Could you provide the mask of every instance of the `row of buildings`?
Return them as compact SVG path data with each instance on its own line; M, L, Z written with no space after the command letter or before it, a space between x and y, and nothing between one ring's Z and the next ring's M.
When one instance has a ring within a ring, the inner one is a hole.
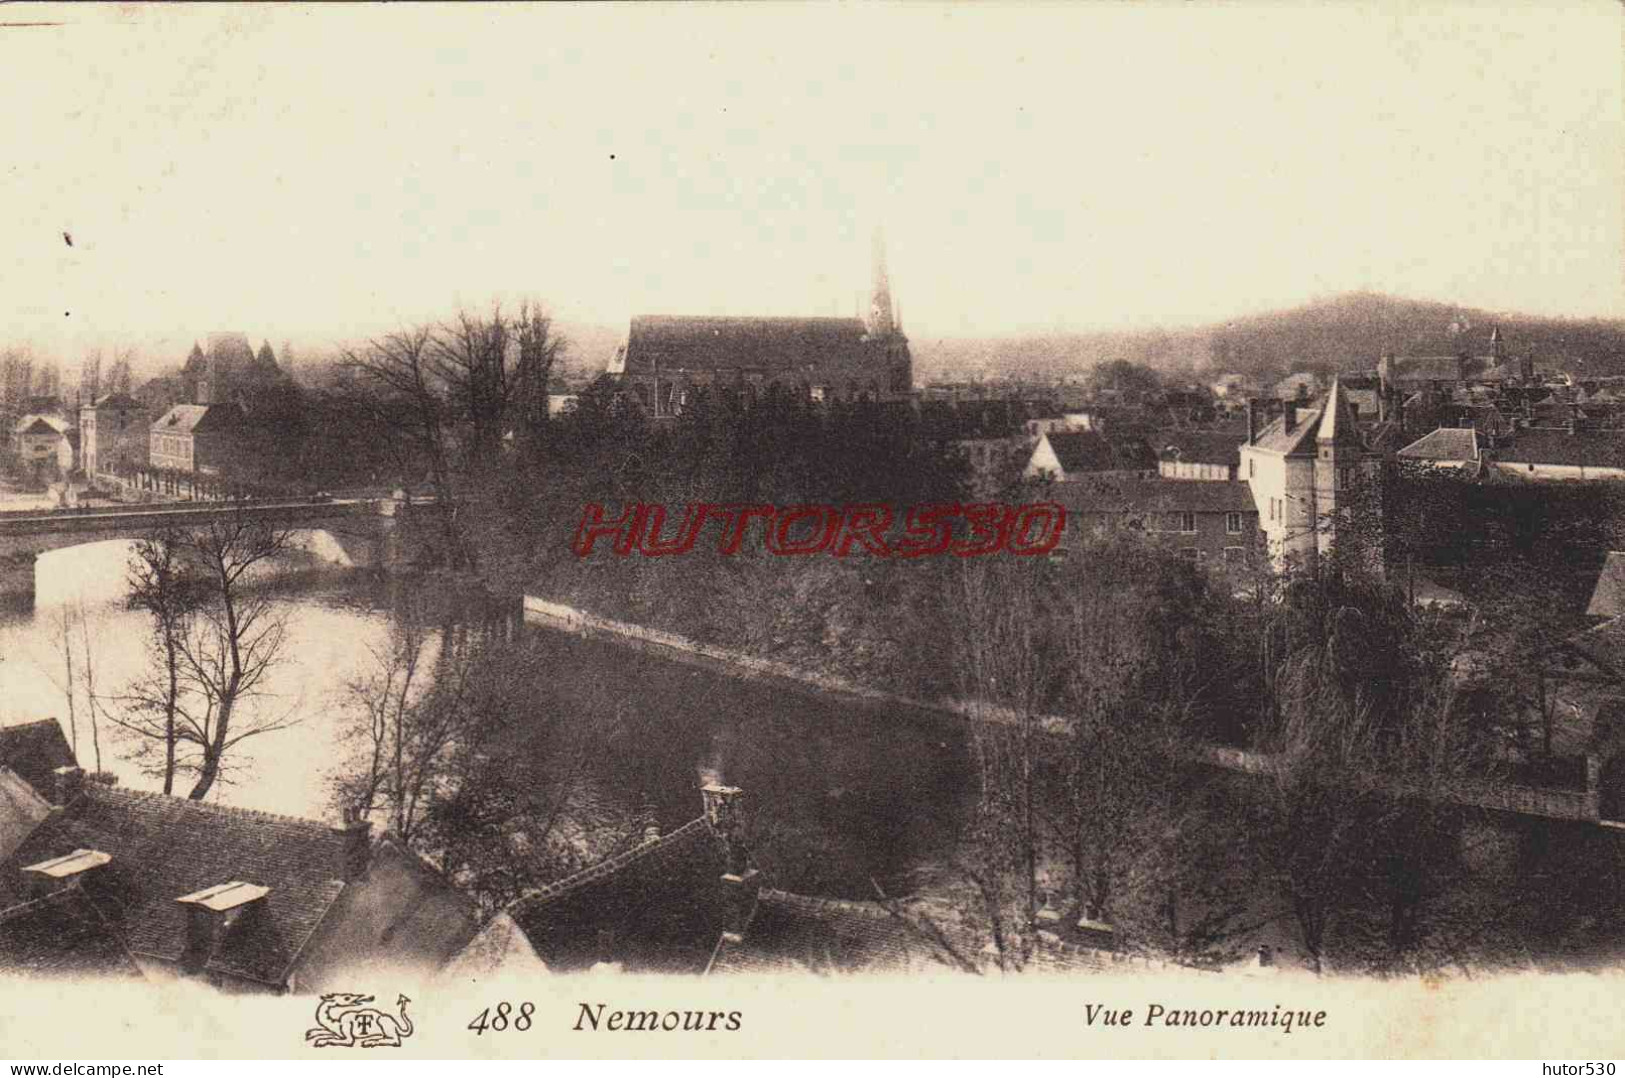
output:
M1339 530L1371 524L1351 517L1351 493L1380 462L1395 461L1444 469L1472 482L1544 482L1625 478L1625 392L1616 398L1606 385L1587 387L1538 377L1530 360L1507 358L1497 331L1486 356L1418 357L1384 356L1373 373L1334 377L1325 391L1311 397L1303 380L1287 396L1245 400L1235 422L1199 427L1167 425L1170 418L1096 407L1028 421L1022 433L968 443L974 462L1021 457L1026 480L1052 483L1052 495L1085 523L1080 531L1126 526L1156 536L1196 561L1230 565L1249 562L1255 552L1274 567L1311 562L1335 544Z
M224 472L250 452L257 435L255 417L274 420L295 404L297 391L266 342L256 354L242 333L213 333L207 339L207 350L196 344L179 374L156 378L133 393L108 393L75 409L62 407L25 414L13 423L11 448L20 468L31 477L57 479L79 471L91 482L145 470L213 476Z

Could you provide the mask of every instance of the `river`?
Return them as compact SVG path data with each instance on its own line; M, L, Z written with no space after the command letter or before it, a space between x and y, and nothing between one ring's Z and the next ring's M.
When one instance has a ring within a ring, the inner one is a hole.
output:
M962 735L952 725L871 712L627 650L616 645L531 627L545 645L547 685L537 691L538 706L559 709L570 721L618 731L604 752L589 763L594 784L672 827L698 815L700 783L718 779L745 789L778 886L814 893L872 898L874 880L899 893L913 888L916 873L942 861L957 830L969 775ZM209 798L244 808L332 820L330 781L348 753L342 734L353 711L346 686L369 669L373 649L385 644L400 588L368 572L331 571L290 576L268 585L288 628L283 661L269 674L264 696L250 705L256 718L298 717L298 725L245 741L233 759L234 769ZM70 731L61 625L68 621L76 673L77 752L87 769L95 764L83 678L88 654L98 696L114 700L146 668L149 627L145 614L127 608L125 574L130 544L112 540L48 553L39 562L34 610L0 618L0 725L53 716ZM142 773L135 741L104 721L99 724L102 766L130 788L161 789L158 779Z

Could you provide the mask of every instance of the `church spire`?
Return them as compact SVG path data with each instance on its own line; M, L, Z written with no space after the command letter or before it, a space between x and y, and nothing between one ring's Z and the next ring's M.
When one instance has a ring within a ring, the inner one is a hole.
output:
M874 336L890 336L896 331L888 275L883 231L877 227L874 233L872 253L873 269L873 283L871 299L869 331Z

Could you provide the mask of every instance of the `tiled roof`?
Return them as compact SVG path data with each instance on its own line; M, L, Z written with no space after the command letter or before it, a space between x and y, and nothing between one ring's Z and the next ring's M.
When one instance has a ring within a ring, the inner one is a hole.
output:
M504 912L497 915L460 951L442 969L442 976L451 984L461 986L496 979L519 979L549 973L548 967L536 952L527 936L510 915Z
M1494 458L1501 462L1573 466L1625 468L1625 435L1618 432L1581 431L1572 434L1564 430L1522 429L1514 435L1511 444L1495 451Z
M0 859L7 857L26 839L49 814L50 805L33 787L7 768L0 766Z
M1371 430L1367 440L1368 451L1384 454L1397 451L1407 445L1411 440L1405 431L1402 424L1396 420L1389 419Z
M1445 428L1441 427L1398 451L1398 457L1419 460L1474 461L1478 459L1477 431L1473 428Z
M1231 512L1256 513L1257 509L1249 485L1243 481L1189 481L1160 478L1138 478L1118 480L1097 480L1079 484L1058 484L1049 496L1071 513L1090 514L1109 514L1143 512L1181 512L1210 513Z
M1261 429L1253 445L1268 452L1290 455L1314 451L1314 443L1320 417L1320 409L1312 405L1299 405L1291 431L1286 431L1284 414Z
M272 985L284 985L305 945L342 890L347 838L326 824L86 782L83 794L61 813L48 818L0 867L0 909L23 901L21 867L85 848L111 854L112 862L88 875L84 887L102 911L119 911L116 923L132 953L170 961L179 961L186 947L187 910L177 898L224 883L238 881L269 887L270 893L229 927L206 962L206 970Z
M1065 473L1108 471L1154 471L1157 466L1157 458L1143 439L1131 436L1111 437L1096 431L1054 431L1045 435Z
M54 792L55 780L53 772L58 768L76 766L76 760L56 719L50 718L0 728L0 764L25 780L44 797L50 798Z
M1162 432L1155 436L1154 444L1161 459L1189 463L1237 466L1239 448L1246 440L1246 430L1193 430L1177 429Z
M1363 388L1351 388L1344 384L1342 390L1357 418L1361 420L1375 421L1379 413L1379 390Z
M1616 617L1625 613L1625 553L1609 552L1606 558L1586 611L1587 616Z
M373 845L364 874L349 883L300 958L298 979L301 990L339 990L359 965L375 969L387 965L392 974L419 979L431 974L469 943L476 931L473 903L447 881L443 874L389 834Z
M861 356L868 327L860 320L853 318L765 318L641 316L631 319L624 366L627 373L650 373L657 364L663 369L712 370L716 369L763 368L778 371L810 371L835 363L848 363ZM876 379L885 381L877 370Z
M172 407L152 424L152 430L167 433L196 433L230 428L242 421L242 410L234 404L179 404Z
M0 911L0 977L140 977L140 970L121 942L118 933L78 887L70 887L47 897Z
M526 933L536 952L551 969L565 971L587 968L600 961L618 962L631 971L696 972L703 970L724 927L726 897L722 875L728 871L727 847L702 816L658 839L654 839L514 902L506 911Z

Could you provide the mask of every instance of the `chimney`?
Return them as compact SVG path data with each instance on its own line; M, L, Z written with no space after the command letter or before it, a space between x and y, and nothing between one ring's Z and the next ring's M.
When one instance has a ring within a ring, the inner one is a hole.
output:
M65 766L54 769L54 779L52 805L65 807L78 798L83 789L85 775L83 769L76 766Z
M1257 403L1254 398L1248 397L1246 401L1247 436L1247 444L1252 445L1256 443L1259 428Z
M251 917L263 910L271 888L242 881L233 881L179 897L176 901L186 907L187 924L184 950L179 961L184 972L201 973L215 952L226 931L245 917Z
M1255 960L1255 967L1261 969L1268 969L1274 967L1274 958L1273 949L1268 945L1262 945L1258 947Z
M342 838L341 859L339 869L340 878L348 882L355 880L365 874L370 858L370 840L371 822L363 819L359 810L347 806L343 813L343 823L332 830Z
M1283 434L1291 434L1296 424L1298 401L1294 400L1284 400L1282 404L1283 410Z
M713 783L702 788L705 819L713 831L726 846L726 871L721 875L724 931L739 936L744 932L753 916L760 887L760 872L750 864L749 856L743 841L742 791L738 788Z

